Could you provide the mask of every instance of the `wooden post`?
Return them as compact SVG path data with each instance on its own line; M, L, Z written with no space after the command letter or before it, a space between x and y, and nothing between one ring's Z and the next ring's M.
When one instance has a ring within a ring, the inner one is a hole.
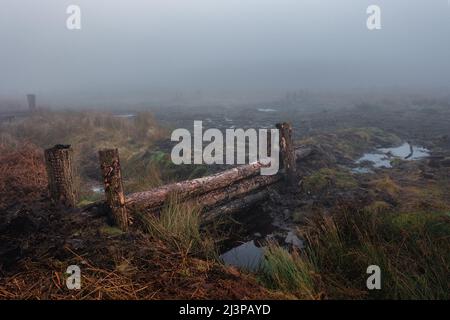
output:
M292 139L292 128L291 124L287 123L280 123L275 126L279 129L280 147L280 169L284 169L285 178L289 185L294 186L296 181L295 177L296 167L296 159L295 152Z
M30 112L35 112L36 110L36 95L34 94L27 94L27 99Z
M48 178L49 188L51 198L57 203L62 204L67 207L75 207L77 199L77 195L74 184L73 155L73 150L70 145L56 145L52 148L45 150L45 159Z
M127 231L129 224L129 217L125 205L125 199L120 165L118 149L108 149L99 151L100 165L104 182L106 201L111 210L113 220L123 231Z

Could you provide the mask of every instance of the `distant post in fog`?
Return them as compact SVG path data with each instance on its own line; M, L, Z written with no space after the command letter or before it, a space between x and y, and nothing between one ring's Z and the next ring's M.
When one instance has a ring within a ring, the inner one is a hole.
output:
M34 94L27 94L27 99L30 112L35 112L36 110L36 95Z

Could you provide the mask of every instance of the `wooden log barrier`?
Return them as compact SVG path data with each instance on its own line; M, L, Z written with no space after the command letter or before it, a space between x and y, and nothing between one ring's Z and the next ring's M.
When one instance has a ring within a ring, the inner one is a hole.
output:
M125 198L122 179L119 156L118 149L107 149L99 151L99 157L101 170L104 181L104 186L106 198L106 201L111 210L113 220L120 229L127 232L130 223L130 219L125 204Z
M77 200L77 194L74 182L73 154L73 150L70 145L63 145L59 144L50 149L46 149L44 153L45 157L46 168L48 179L48 184L50 195L53 201L69 208L75 207Z
M229 202L233 200L255 192L261 189L275 184L282 179L277 175L272 176L257 176L242 180L239 181L223 189L215 190L205 194L199 196L191 200L190 201L201 205L204 211L207 211L221 204Z
M160 207L168 198L172 194L176 194L183 200L191 198L216 190L225 188L236 182L259 174L262 164L258 162L238 167L209 176L200 178L171 184L149 190L149 191L134 193L128 196L126 202L126 206L134 210L137 209L147 211L152 211L156 208Z
M131 194L125 199L120 169L119 157L117 149L99 151L100 161L105 184L107 203L111 209L115 221L121 228L126 230L130 221L129 212L135 211L151 213L157 213L172 194L176 194L181 201L192 202L201 205L204 209L205 216L212 217L223 209L225 214L248 207L258 201L262 201L268 194L267 186L276 184L284 177L289 185L295 185L296 177L296 162L309 156L313 150L308 147L294 148L292 138L292 126L287 123L276 124L280 134L280 167L283 173L271 176L260 176L260 170L264 165L258 162L240 166L209 176L170 184L146 191ZM268 139L268 146L270 151L270 133Z
M230 215L241 211L247 209L256 204L267 199L269 195L269 190L263 190L232 201L228 203L213 209L207 212L203 216L206 221L211 221L223 215Z

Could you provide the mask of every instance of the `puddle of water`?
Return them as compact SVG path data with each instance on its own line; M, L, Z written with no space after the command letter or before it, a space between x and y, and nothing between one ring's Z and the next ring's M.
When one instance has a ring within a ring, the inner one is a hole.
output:
M91 191L93 191L95 193L104 193L104 188L102 187L97 186L93 186L92 188L91 186Z
M358 168L353 168L350 170L354 173L359 174L364 174L373 173L373 171L368 168L360 167L356 167Z
M395 157L404 158L402 159L409 160L419 160L428 157L430 154L429 150L425 148L420 147L416 146L410 146L409 142L404 144L398 147L392 148L382 148L378 150L381 152L387 154L391 154ZM411 147L412 147L412 154L410 157L411 151Z
M264 254L263 248L256 246L254 239L230 250L221 255L220 257L226 265L229 265L245 269L252 271L256 270L260 267Z
M276 112L277 110L269 108L258 108L257 110L260 112Z
M374 153L369 153L365 154L355 162L359 164L367 161L372 163L373 166L377 168L391 168L391 160L386 154Z
M304 242L296 236L294 232L293 231L289 231L285 239L285 243L297 248L304 248Z
M242 244L222 254L220 257L224 262L225 264L250 271L257 271L260 267L264 258L264 247L258 247L255 243L255 239L250 241ZM280 245L282 245L299 248L300 249L304 248L304 242L296 236L293 231L289 231L285 237L281 237L280 241L281 241ZM275 234L270 234L265 237L271 241L275 241L281 235Z
M378 148L375 152L371 153L367 153L357 160L356 163L360 164L364 162L371 162L372 166L376 168L392 168L391 160L397 158L409 161L423 159L429 156L430 152L425 148L416 146L412 146L408 143L405 143L398 147L386 148ZM358 173L370 173L369 169L362 167L352 169L353 172Z
M137 116L134 114L118 114L120 115L115 115L115 117L120 118L132 118Z

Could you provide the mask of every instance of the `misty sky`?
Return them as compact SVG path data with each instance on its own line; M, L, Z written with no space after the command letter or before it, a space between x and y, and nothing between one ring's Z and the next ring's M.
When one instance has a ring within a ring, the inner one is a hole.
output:
M0 0L0 95L12 95L30 92L42 92L48 95L62 93L84 93L133 92L149 90L287 90L303 88L339 88L403 86L450 87L450 6L447 0L181 0ZM369 31L366 27L366 10L369 4L378 4L382 10L382 31ZM66 7L71 4L80 5L82 12L82 30L70 31L66 29Z

